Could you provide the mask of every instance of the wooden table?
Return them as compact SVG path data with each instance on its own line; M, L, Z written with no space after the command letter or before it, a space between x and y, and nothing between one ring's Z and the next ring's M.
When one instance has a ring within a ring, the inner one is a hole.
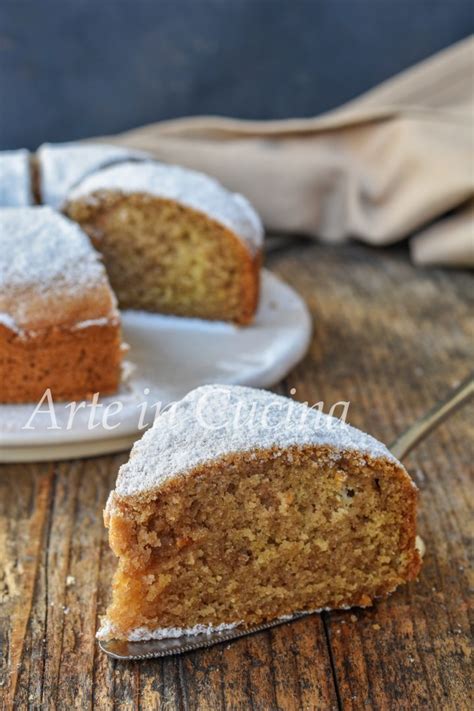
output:
M107 603L114 563L102 521L102 510L120 464L126 460L127 454L55 463L1 467L0 572L2 655L1 683L7 709L48 708L239 709L467 709L468 619L468 589L466 577L468 544L469 476L474 454L469 443L473 409L463 409L428 439L406 462L421 491L420 531L428 548L419 581L400 590L371 609L319 614L233 643L173 658L137 663L115 663L99 651L94 638L98 617ZM388 442L468 373L471 348L469 337L469 298L472 293L471 276L465 272L414 269L403 249L378 251L356 245L335 248L297 243L293 248L271 253L266 264L302 293L314 317L314 335L308 356L278 388L283 392L296 387L296 398L312 402L350 400L349 421Z

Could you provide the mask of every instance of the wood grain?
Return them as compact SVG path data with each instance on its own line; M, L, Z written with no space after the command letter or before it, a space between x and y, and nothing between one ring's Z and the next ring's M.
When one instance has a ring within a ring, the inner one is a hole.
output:
M98 650L94 637L98 616L107 604L113 562L102 521L102 508L125 454L59 463L31 465L2 465L0 472L0 630L2 645L0 688L4 708L191 709L276 709L468 709L469 598L467 574L472 496L469 485L472 462L472 409L457 413L412 454L406 463L421 489L420 531L428 547L420 579L369 610L325 613L227 644L175 658L127 664L113 662ZM335 248L303 245L272 253L267 263L305 297L314 318L314 334L309 354L277 389L284 393L296 388L295 399L330 404L340 400L350 401L349 421L388 442L467 373L472 352L472 281L468 273L413 269L402 249L379 251L355 245Z

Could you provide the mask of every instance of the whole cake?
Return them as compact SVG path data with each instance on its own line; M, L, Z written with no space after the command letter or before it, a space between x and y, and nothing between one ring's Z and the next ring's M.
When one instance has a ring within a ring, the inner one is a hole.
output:
M86 176L107 165L133 158L144 158L146 154L107 144L83 144L70 142L54 144L46 143L40 146L36 154L36 190L39 202L50 206L59 209L63 203L69 191Z
M6 151L0 152L0 207L24 207L30 205L33 201L30 176L30 158L29 153L25 148L20 150Z
M120 378L122 354L119 313L103 266L89 239L77 225L48 207L0 208L0 402L31 402L39 400L49 387L53 398L59 400L81 399L96 392L103 394L112 393L117 389Z
M417 490L405 469L379 441L337 420L275 394L237 386L207 386L196 389L156 420L154 425L133 448L129 462L122 466L104 512L112 549L119 559L113 585L113 598L98 634L99 638L137 640L194 634L208 630L258 624L298 612L368 605L417 575L421 562L415 543Z
M258 302L260 255L263 237L262 225L256 213L246 199L225 189L213 179L201 173L152 161L124 162L93 173L82 181L69 193L65 207L66 214L78 222L90 236L96 248L102 253L111 284L122 307L155 311L162 313L247 324L252 320Z

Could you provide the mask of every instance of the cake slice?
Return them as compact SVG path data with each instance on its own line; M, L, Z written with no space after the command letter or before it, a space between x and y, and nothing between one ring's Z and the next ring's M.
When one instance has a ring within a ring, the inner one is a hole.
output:
M0 152L0 207L22 207L30 205L33 201L30 177L30 160L29 153L25 148L20 150L4 151Z
M119 312L99 256L78 226L48 207L0 208L0 402L20 403L38 401L49 387L54 400L78 400L95 393L106 394L114 392L119 385L122 355Z
M56 209L60 208L70 190L86 176L107 165L133 158L142 159L147 155L141 152L106 144L88 144L72 142L54 144L46 143L40 146L36 154L37 182L37 190L39 201Z
M112 550L118 557L111 602L98 634L99 638L137 640L194 634L205 630L254 625L304 611L372 605L375 599L393 591L397 586L416 577L422 561L415 545L417 490L407 472L382 443L336 419L321 414L304 405L268 392L235 386L205 386L195 390L161 416L133 448L129 461L120 468L115 490L110 494L105 513Z
M201 173L152 161L122 163L93 173L69 193L65 208L66 213L83 227L103 255L108 274L121 307L154 311L162 313L247 324L252 320L258 301L260 254L262 245L263 232L260 220L246 199L225 189L213 179Z

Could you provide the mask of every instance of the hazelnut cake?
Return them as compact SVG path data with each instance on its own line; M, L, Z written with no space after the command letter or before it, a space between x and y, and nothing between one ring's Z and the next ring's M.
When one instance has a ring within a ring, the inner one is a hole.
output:
M20 150L4 151L0 152L0 207L24 207L32 204L33 200L30 177L30 157L29 153L25 148Z
M111 283L121 307L153 311L161 313L246 324L252 321L258 302L260 259L263 231L259 217L244 197L230 192L213 179L203 174L175 166L149 160L138 162L124 162L96 171L80 182L68 195L64 209L68 216L79 223L92 239L94 245L102 254Z
M78 225L48 207L0 208L0 402L20 403L38 401L49 387L54 400L82 399L96 392L107 394L116 391L120 378L122 354L119 313L100 257Z
M145 640L196 634L206 631L259 624L299 612L372 605L376 598L386 596L401 584L416 577L422 562L415 544L417 489L406 471L384 445L363 432L301 404L271 393L239 386L206 386L196 389L157 418L153 427L134 445L129 461L122 466L104 512L111 546L118 559L111 602L97 636L102 639Z

